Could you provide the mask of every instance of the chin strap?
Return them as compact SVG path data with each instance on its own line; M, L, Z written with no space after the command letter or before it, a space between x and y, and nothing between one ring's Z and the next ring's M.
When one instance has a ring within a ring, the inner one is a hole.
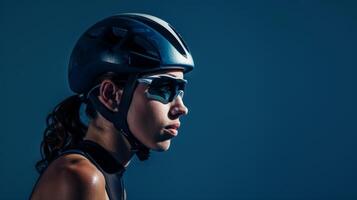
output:
M137 74L133 75L130 75L126 84L125 85L117 113L110 110L102 104L98 98L99 94L99 87L95 87L89 91L88 96L89 101L93 104L94 108L106 119L114 124L115 128L119 130L119 132L125 136L129 142L132 148L131 150L135 152L139 160L143 161L148 159L150 154L150 149L143 145L140 141L136 139L129 129L127 122L127 115L131 102L135 88L136 88L138 75Z

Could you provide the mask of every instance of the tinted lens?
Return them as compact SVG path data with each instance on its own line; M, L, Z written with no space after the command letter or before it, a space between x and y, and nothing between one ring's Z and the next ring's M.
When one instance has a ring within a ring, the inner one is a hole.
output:
M162 86L157 85L155 86L150 86L149 90L147 91L152 95L154 95L159 97L166 101L168 101L172 95L172 91L171 86L167 85L160 85Z
M184 90L185 84L186 83L184 80L171 78L167 77L161 77L157 79L154 79L152 83L151 83L148 91L150 95L155 96L165 103L172 101L176 96L177 95L179 90Z

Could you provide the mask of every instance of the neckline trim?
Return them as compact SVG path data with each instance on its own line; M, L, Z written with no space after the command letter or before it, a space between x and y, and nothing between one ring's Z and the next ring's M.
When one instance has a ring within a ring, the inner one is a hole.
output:
M93 141L89 140L84 140L79 144L79 148L90 155L94 160L102 169L105 172L109 174L117 173L121 174L125 172L125 167L120 163L103 147L97 143Z

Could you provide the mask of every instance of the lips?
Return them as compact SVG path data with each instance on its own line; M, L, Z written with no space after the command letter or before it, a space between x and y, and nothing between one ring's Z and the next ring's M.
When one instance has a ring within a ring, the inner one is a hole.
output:
M175 130L179 129L180 125L180 123L175 123L170 125L169 125L164 128L169 129L177 129Z
M177 136L179 127L180 127L180 123L174 123L176 124L172 124L165 127L165 132L166 132L171 135L173 136Z

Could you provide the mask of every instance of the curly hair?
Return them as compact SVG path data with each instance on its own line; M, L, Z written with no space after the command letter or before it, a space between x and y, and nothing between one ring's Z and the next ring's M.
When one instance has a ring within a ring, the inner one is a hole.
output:
M46 120L46 127L43 134L43 139L40 146L41 156L42 158L36 163L35 168L41 175L52 161L60 155L60 153L68 149L76 147L81 142L85 136L88 128L86 124L81 119L80 114L80 110L83 103L86 104L85 112L89 119L96 119L97 113L90 102L83 98L86 95L73 95L64 100L57 105L55 107L52 112L49 113ZM114 82L118 87L123 88L128 77L124 75L119 75L109 72L98 78L94 85L100 84L103 80L108 79Z

